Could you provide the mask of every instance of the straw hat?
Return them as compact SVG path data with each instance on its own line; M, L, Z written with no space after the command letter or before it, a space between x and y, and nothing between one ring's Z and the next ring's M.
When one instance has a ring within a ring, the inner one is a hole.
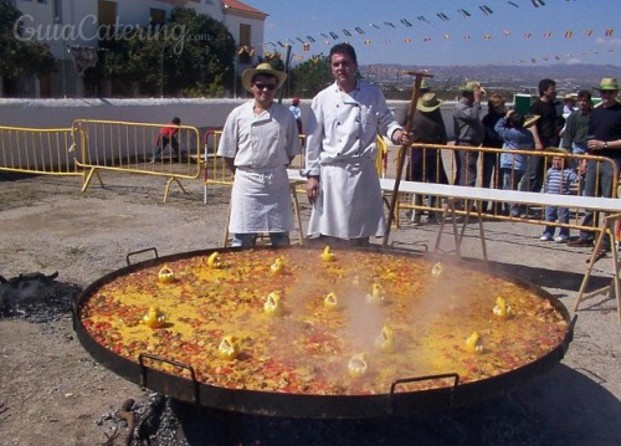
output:
M541 116L539 115L527 115L526 117L525 115L524 126L524 127L528 127L534 124Z
M425 93L430 91L431 87L431 86L424 78L421 82L420 89L421 92Z
M569 93L565 95L564 98L565 101L575 101L577 98L577 94L573 93Z
M426 93L417 101L417 109L422 112L431 112L437 109L442 103L442 101L438 100L435 93Z
M549 152L568 155L570 152L564 148L563 147L549 146L544 149L544 151Z
M287 76L284 72L275 69L268 63L261 63L255 68L250 68L245 70L242 74L241 81L243 86L248 92L252 92L252 80L255 75L261 74L272 75L276 77L278 81L277 88L280 88L284 82Z
M472 92L479 88L482 94L485 94L486 92L479 82L475 81L470 81L465 84L465 85L461 87L461 91L466 92Z
M602 78L598 87L594 87L596 90L601 91L610 91L619 90L619 88L618 83L616 78Z

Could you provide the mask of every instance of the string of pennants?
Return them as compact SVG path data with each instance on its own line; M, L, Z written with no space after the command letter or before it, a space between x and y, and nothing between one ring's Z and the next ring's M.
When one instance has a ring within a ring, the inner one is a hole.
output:
M300 37L290 38L285 41L267 42L263 44L264 53L267 57L276 56L279 52L279 48L286 48L293 45L301 45L302 52L310 52L313 44L322 44L329 45L342 38L336 31L319 32L320 37L309 35L304 39ZM355 26L348 29L344 28L339 31L345 38L360 38L365 46L373 45L374 41L367 32L361 26ZM369 27L375 30L387 29L410 28L414 26L411 21L406 18L402 18L397 21L385 21L381 23L370 23ZM476 11L460 8L455 10L461 18L468 19L477 13L486 16L491 16L495 12L489 5L481 4ZM420 14L415 20L427 24L432 24L432 20L439 20L443 22L449 22L453 13L438 12L435 17L429 18ZM579 35L587 37L594 37L595 29L587 29L582 32L576 32L572 30L567 30L560 34L565 39L571 39ZM544 38L552 38L557 35L551 31L545 31L541 33L524 32L522 37L527 40L540 36ZM471 34L466 34L459 36L446 33L439 37L443 40L461 39L469 41L478 37ZM545 0L523 0L535 8L541 8L546 6ZM492 40L497 36L493 33L487 32L479 36L484 40ZM502 29L499 37L511 37L514 33L509 29ZM607 28L602 31L605 37L614 37L614 28ZM411 36L405 36L401 41L406 44L410 44L415 41ZM419 39L423 43L430 43L435 37L426 36ZM517 0L507 2L511 7L520 8ZM298 55L293 58L299 62L305 61L305 55ZM522 58L521 63L536 63L536 59L531 57L530 61ZM392 39L384 38L382 43L393 43ZM310 61L319 61L319 56L311 56ZM550 60L550 57L546 56L540 59L544 61ZM560 60L560 56L552 56L556 60ZM606 52L615 52L612 48ZM569 2L576 0L565 0Z

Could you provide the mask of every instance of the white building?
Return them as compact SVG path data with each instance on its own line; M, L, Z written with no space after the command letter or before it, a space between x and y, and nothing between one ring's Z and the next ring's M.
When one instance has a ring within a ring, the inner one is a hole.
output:
M223 23L231 33L237 43L238 55L236 68L238 72L255 63L263 53L264 24L267 14L247 4L237 0L9 0L9 3L23 13L20 22L25 31L25 36L46 43L58 62L58 71L47 78L37 79L22 79L10 88L25 97L84 97L83 82L74 62L77 53L76 46L84 48L81 52L87 59L97 52L99 45L98 32L113 28L120 29L124 26L133 27L163 24L175 5L194 9L200 14L205 14ZM0 98L8 86L3 84L0 77Z

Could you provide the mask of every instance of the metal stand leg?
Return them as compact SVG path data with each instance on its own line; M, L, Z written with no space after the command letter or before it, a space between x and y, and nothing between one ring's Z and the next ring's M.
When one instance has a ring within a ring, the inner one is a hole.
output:
M453 197L448 197L444 206L441 219L440 226L433 251L438 251L443 234L447 216L452 217L452 227L456 250L456 254L461 257L461 246L466 228L471 214L473 205L472 201L467 201L465 210L466 214L462 223L461 229L458 230L456 219L457 215L456 212L455 201L462 201ZM486 261L488 261L486 245L486 241L481 210L481 205L479 201L477 212L476 212L483 256Z
M617 243L617 239L615 230L616 224L621 218L621 213L616 215L605 217L603 227L599 234L584 277L581 284L574 306L574 311L578 311L581 301L586 300L598 295L606 294L610 297L615 297L619 322L621 323L621 286L619 276L621 268L616 247ZM608 236L610 241L612 262L612 269L613 275L610 285L587 293L585 291L591 276L595 263L596 256L606 236Z

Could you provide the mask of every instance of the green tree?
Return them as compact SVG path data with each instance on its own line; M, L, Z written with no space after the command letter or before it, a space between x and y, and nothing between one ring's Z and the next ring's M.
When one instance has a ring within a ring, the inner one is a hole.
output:
M168 21L162 28L155 28L148 36L144 30L136 29L128 40L120 41L101 42L109 51L105 62L107 73L120 84L130 84L133 91L142 94L178 95L183 92L192 95L201 95L222 94L224 85L232 83L236 45L233 37L223 24L206 15L200 15L191 9L176 7L172 11Z
M45 75L55 70L55 61L47 45L41 43L25 41L17 38L24 33L18 27L16 36L16 32L15 25L22 13L4 1L0 1L0 75L10 79L16 79L23 76L34 75Z
M330 62L328 56L322 54L313 56L309 59L293 68L290 72L291 78L291 83L290 83L292 95L309 98L313 97L320 91L332 83L334 79L331 73Z

